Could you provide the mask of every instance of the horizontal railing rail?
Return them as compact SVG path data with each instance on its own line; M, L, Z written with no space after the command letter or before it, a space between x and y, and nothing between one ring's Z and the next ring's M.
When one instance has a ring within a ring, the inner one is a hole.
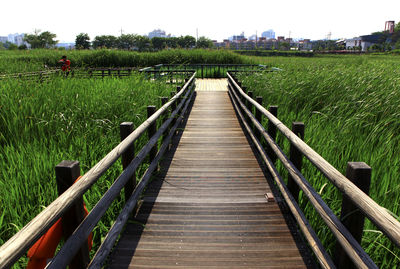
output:
M272 154L278 157L290 175L316 209L348 255L357 266L368 268L374 268L376 266L347 229L325 203L287 156L283 152L274 140L268 133L248 108L249 107L255 107L257 115L260 113L268 118L270 124L280 131L289 141L303 155L319 170L353 203L396 245L399 246L400 242L400 223L383 208L374 201L347 178L338 171L280 121L270 112L244 92L234 75L228 72L228 77L230 94L235 101L242 110L245 116L263 137L272 150ZM326 255L322 255L321 248L315 245L316 240L312 238L307 224L303 221L300 213L296 209L297 205L295 200L291 199L291 193L285 189L283 181L280 180L271 157L261 150L261 154L283 195L305 236L309 241L311 247L321 263L323 267L331 268L327 264ZM258 148L261 149L257 135L252 135Z
M156 123L157 119L165 116L170 107L172 111L170 117L163 123L157 132L150 138L148 143L143 148L115 181L112 186L104 195L67 241L49 266L52 268L65 268L88 236L114 199L118 196L121 190L149 152L152 152L157 145L158 139L169 129L171 130L166 139L163 139L163 144L160 150L151 163L146 173L133 193L137 197L144 187L144 184L148 182L149 173L154 170L155 160L160 160L162 153L164 153L166 148L165 144L171 139L173 132L177 127L176 117L182 108L186 109L194 88L195 74L194 72L180 90L167 102L131 133L117 146L112 150L100 161L85 174L73 185L63 193L9 240L0 247L0 268L7 268L12 266L61 216L79 200L82 196L121 156L144 132ZM173 124L172 128L168 127Z
M12 79L35 80L42 81L46 79L50 78L50 76L60 76L68 78L96 78L115 77L120 78L129 77L138 72L147 74L162 74L159 76L155 76L158 78L162 76L169 76L171 77L178 76L186 78L189 78L195 70L191 69L181 70L170 70L161 72L157 70L147 69L141 69L129 67L109 68L72 68L69 72L65 72L60 69L54 69L42 71L30 72L22 73L4 74L0 74L0 80L5 79ZM181 78L180 81L184 81Z
M267 70L267 66L263 65L251 64L160 64L157 65L140 69L140 71L145 71L162 72L170 70L174 70L178 69L182 70L195 70L199 78L226 78L226 71L249 71L258 72Z

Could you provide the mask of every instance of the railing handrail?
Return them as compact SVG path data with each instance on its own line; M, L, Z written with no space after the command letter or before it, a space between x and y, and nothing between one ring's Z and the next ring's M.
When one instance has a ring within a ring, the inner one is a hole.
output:
M170 116L160 127L154 135L150 138L148 142L140 151L114 182L103 195L79 226L63 245L63 246L48 266L49 269L65 268L78 250L77 246L81 246L86 241L88 236L114 200L120 193L122 189L135 171L144 160L153 147L174 120L174 118L189 99L187 98L191 92L191 87L187 90L184 97L179 99L180 102ZM134 195L138 196L144 188L147 181L143 182L143 178L137 186L131 196ZM149 171L148 169L145 174L148 175ZM166 141L164 142L164 150L165 148ZM175 125L179 124L178 120Z
M290 210L305 238L308 242L310 247L323 268L336 268L331 258L326 251L315 232L308 221L295 199L288 188L285 184L281 176L278 172L273 161L270 158L266 152L259 139L255 135L251 129L250 124L246 122L245 114L252 119L254 125L262 134L265 137L266 132L261 123L257 121L252 114L239 98L237 94L233 89L230 84L228 84L230 96L234 107L239 117L253 142L261 157L264 161L272 177L275 181ZM240 107L244 112L243 114L240 110Z
M284 167L295 181L318 213L337 239L337 240L343 248L349 255L355 264L356 264L361 268L377 268L377 267L353 236L319 195L308 182L297 168L293 164L274 140L267 132L261 124L254 116L250 110L243 103L239 98L238 93L232 90L233 95L248 118L262 135L265 139L276 155L281 161ZM313 240L310 243L314 252L320 261L322 261L323 268L331 268L331 266L327 266L327 261L325 255L321 256L321 247L317 248L314 246L316 238L310 238ZM264 150L261 155L267 158L268 166L275 166L273 162L265 156L266 154ZM279 185L281 181L277 174L273 176L281 190L283 189ZM300 213L292 206L290 210L295 209L293 213L294 217ZM288 204L295 205L295 201L285 199ZM304 229L299 222L300 229L304 230ZM270 171L273 174L278 172L276 171ZM310 233L310 231L306 229L306 233ZM305 238L309 239L309 235Z
M354 202L357 207L396 245L400 248L400 222L396 220L393 216L388 213L386 209L378 204L371 198L362 191L321 156L302 140L278 119L262 106L246 94L228 72L228 78L235 86L243 97L247 100L269 120L305 157L329 179L341 192Z
M73 185L55 200L5 243L0 248L0 268L6 268L10 266L15 262L56 222L74 203L78 199L88 190L109 167L121 156L124 151L146 131L148 127L154 123L159 117L163 115L170 106L177 100L178 100L195 78L195 72L178 93L174 96L151 116L139 126L117 146L113 149L85 174L81 178L80 180Z

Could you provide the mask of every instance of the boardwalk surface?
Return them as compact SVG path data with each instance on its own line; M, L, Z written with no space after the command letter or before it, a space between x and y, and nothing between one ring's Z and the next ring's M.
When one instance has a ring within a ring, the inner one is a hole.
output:
M265 194L271 192L268 184L237 119L223 82L218 80L214 85L222 85L220 91L198 91L194 104L179 143L167 156L164 162L168 164L148 188L137 215L128 225L110 259L109 267L114 268L247 268L302 268L306 267L277 203L267 201ZM209 85L200 85L197 89L208 89Z

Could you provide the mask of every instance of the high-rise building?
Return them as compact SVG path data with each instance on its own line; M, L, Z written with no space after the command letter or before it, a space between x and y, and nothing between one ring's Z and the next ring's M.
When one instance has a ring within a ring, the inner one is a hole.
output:
M156 29L154 30L148 34L148 36L151 40L154 37L165 37L163 38L167 37L166 32L160 29Z
M229 37L229 40L234 42L243 41L245 38L244 33L243 31L240 35L236 35Z
M264 32L263 32L261 36L266 38L269 39L274 39L275 37L275 32L271 29L268 30Z

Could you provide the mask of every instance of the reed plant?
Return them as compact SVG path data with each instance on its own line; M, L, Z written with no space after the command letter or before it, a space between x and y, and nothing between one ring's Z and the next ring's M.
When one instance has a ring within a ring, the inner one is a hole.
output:
M365 162L372 167L372 177L370 195L375 201L384 207L399 220L400 208L400 157L399 153L400 139L400 70L394 67L400 65L400 58L387 56L327 56L329 57L299 58L253 58L253 60L281 68L284 71L250 75L241 75L243 85L254 92L254 96L264 96L264 105L279 105L278 117L285 125L291 126L292 121L303 121L305 125L305 141L337 169L345 173L347 161L360 161ZM400 250L380 233L368 220L364 229L362 245L377 265L383 268L397 268L400 264ZM306 160L303 169L304 175L339 217L342 196L331 183ZM331 233L306 199L302 197L300 203L325 246L333 255L335 242ZM288 154L289 144L282 136L278 136L278 141ZM287 174L279 163L280 173L287 179Z
M0 74L35 71L43 71L47 68L51 68L58 67L58 61L63 55L67 55L68 59L71 59L71 68L92 67L143 67L152 66L158 64L239 64L246 63L246 58L227 50L212 50L198 49L188 50L182 49L164 50L156 52L141 52L103 49L101 50L73 50L69 51L49 50L4 51L0 51Z
M130 120L137 127L147 118L146 109L148 105L160 106L160 97L169 96L173 88L164 83L146 81L140 74L124 79L107 78L101 79L65 79L58 77L43 83L13 79L0 81L0 242L0 246L24 226L57 197L57 190L54 170L56 165L63 160L79 160L82 175L91 168L119 143L119 123ZM122 165L118 161L84 196L89 211L110 186L122 169ZM94 249L98 246L121 208L122 199L117 199L94 230ZM136 144L136 150L139 151L147 141L146 136L142 136ZM24 268L27 260L22 258L15 268ZM139 175L147 168L144 164L139 170Z

